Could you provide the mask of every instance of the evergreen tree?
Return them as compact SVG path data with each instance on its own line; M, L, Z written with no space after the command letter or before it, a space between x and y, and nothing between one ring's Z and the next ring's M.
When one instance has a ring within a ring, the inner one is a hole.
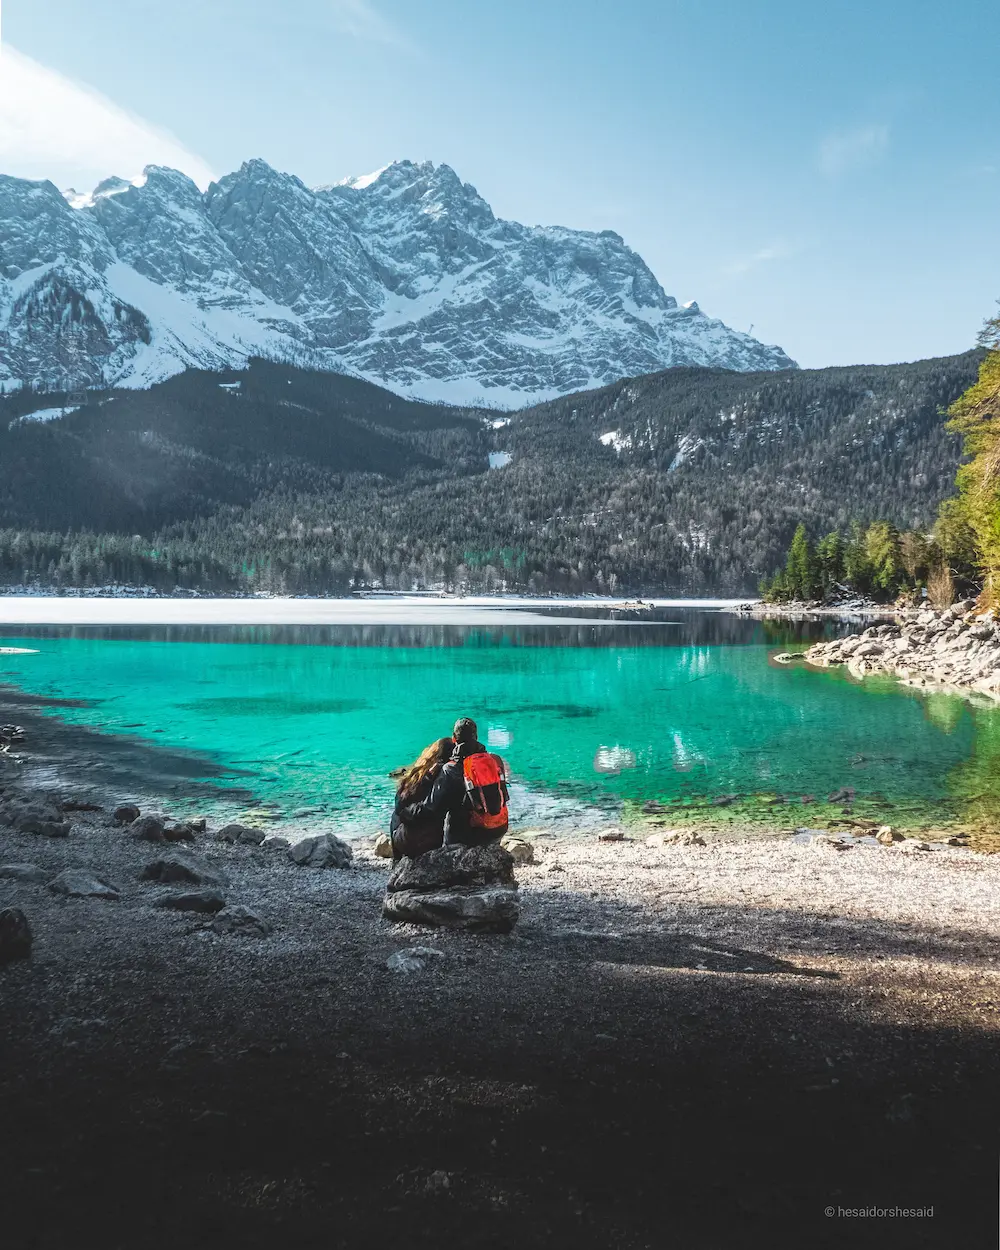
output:
M821 594L824 599L829 597L844 577L844 544L839 530L833 530L816 543L816 561Z
M892 596L898 591L901 579L902 565L898 530L888 522L879 521L871 524L864 535L864 548L870 570L872 588L884 596Z
M845 580L859 593L869 593L872 588L872 570L865 540L865 529L858 520L852 522L848 536L844 546L843 565Z
M787 557L785 574L786 590L792 597L807 600L815 595L817 581L815 560L808 538L804 524L800 522L795 531Z
M972 555L983 577L983 606L1000 606L1000 319L998 315L987 322L980 336L980 343L989 350L980 367L978 379L949 409L949 428L963 436L963 453L971 459L959 467L957 475L958 499L948 501L941 515L941 528L945 546L961 547L971 537Z

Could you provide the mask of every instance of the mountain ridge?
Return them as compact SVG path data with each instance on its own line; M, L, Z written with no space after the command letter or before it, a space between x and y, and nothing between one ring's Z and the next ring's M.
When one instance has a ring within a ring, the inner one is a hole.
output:
M25 392L0 399L0 580L10 584L187 586L223 592L342 593L363 587L618 593L743 594L778 566L800 521L814 538L858 521L886 520L906 529L929 527L942 500L953 492L962 441L945 427L942 411L976 379L982 351L910 364L756 373L679 367L551 401L506 417L409 400L360 380L260 361L241 372L190 371L146 390L92 392L66 412L66 396Z
M59 386L150 385L189 367L234 369L254 356L352 374L413 398L510 409L678 364L750 370L795 368L788 355L705 315L694 301L682 308L617 232L525 225L497 218L484 198L448 166L398 160L373 174L313 188L255 158L201 191L184 173L149 165L140 181L106 178L88 195L0 175L0 380L8 388L28 382Z

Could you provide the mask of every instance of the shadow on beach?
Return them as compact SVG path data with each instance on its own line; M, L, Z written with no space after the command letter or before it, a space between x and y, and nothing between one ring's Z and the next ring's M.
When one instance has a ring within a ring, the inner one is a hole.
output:
M683 906L672 916L681 931L658 935L625 932L628 909L582 893L531 893L521 925L506 938L396 929L377 919L384 872L367 861L348 874L306 873L282 866L262 875L252 856L242 861L278 895L277 934L262 943L211 940L183 917L156 915L138 899L115 904L52 905L52 935L32 963L3 968L4 1121L18 1130L0 1136L5 1219L33 1247L56 1250L96 1227L109 1246L442 1246L723 1247L979 1247L995 1238L995 1110L1000 1069L991 1016L976 1015L1000 950L983 936L886 923L878 953L920 959L858 972L870 953L862 927L807 910L763 916L762 925L787 936L763 951L686 932ZM386 956L411 940L440 948L444 958L409 978L386 970ZM826 1208L933 1207L933 1217L867 1219L824 1215ZM738 927L742 909L717 907L713 919ZM953 963L970 983L941 979ZM72 959L53 954L72 933Z

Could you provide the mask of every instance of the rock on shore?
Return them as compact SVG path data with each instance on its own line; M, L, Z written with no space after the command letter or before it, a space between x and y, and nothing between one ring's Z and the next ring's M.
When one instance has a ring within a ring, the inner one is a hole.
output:
M31 928L23 911L18 908L7 908L0 911L0 964L30 957L32 944Z
M1000 700L1000 626L993 612L976 612L974 601L968 600L941 611L910 609L901 610L893 623L875 625L858 634L814 645L804 655L809 663L824 666L844 664L852 675L858 678L877 672L890 673L911 684L921 685L936 684L969 690Z
M402 859L389 877L382 914L389 920L473 931L507 933L515 926L520 913L512 856L497 843L478 848L446 846L412 859Z

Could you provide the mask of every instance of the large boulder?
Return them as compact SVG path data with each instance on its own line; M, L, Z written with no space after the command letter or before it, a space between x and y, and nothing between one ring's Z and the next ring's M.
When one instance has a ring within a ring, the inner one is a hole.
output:
M194 826L187 822L171 822L165 824L163 830L163 838L169 842L191 842L195 841L196 834Z
M350 846L334 835L326 833L308 836L291 845L288 849L288 858L297 865L319 868L347 868L354 857Z
M260 845L267 835L266 830L238 823L231 823L218 830L215 836L220 841L250 845Z
M266 834L260 845L262 850L266 851L287 850L291 845L291 841L286 835L276 832Z
M139 807L135 804L127 803L119 806L114 810L113 817L114 821L120 825L129 825L138 820L141 814Z
M496 842L483 847L444 846L413 859L403 858L389 877L382 914L389 920L472 931L507 933L515 926L520 910L511 854Z
M116 901L119 897L119 891L106 877L86 868L66 868L49 883L49 889L58 894L70 898L94 898Z
M0 865L0 879L7 879L29 884L44 884L49 878L49 874L37 865L25 863L12 863Z
M164 829L164 820L154 814L140 817L128 825L129 835L136 840L152 842L162 842L166 840Z
M226 906L226 900L222 890L216 887L206 887L206 888L183 891L165 891L155 896L152 901L154 907L183 911L210 913L221 911Z
M401 858L387 881L387 891L420 890L435 890L443 887L480 888L491 886L509 886L516 889L513 857L497 842L481 847L470 847L455 845L441 847L414 858Z
M208 927L219 934L267 937L272 931L272 927L258 915L244 906L227 907L218 914Z
M13 798L0 805L0 822L20 832L52 837L67 837L71 829L71 824L56 807L45 803L40 803Z
M172 851L151 861L143 869L140 875L141 879L155 881L167 884L177 882L196 885L225 886L229 883L225 874L196 855L182 851Z
M0 911L0 964L30 957L33 936L24 912L17 908L10 908Z
M382 914L389 920L471 931L503 933L511 932L519 917L520 907L516 889L508 887L489 887L481 889L398 890L386 893Z

